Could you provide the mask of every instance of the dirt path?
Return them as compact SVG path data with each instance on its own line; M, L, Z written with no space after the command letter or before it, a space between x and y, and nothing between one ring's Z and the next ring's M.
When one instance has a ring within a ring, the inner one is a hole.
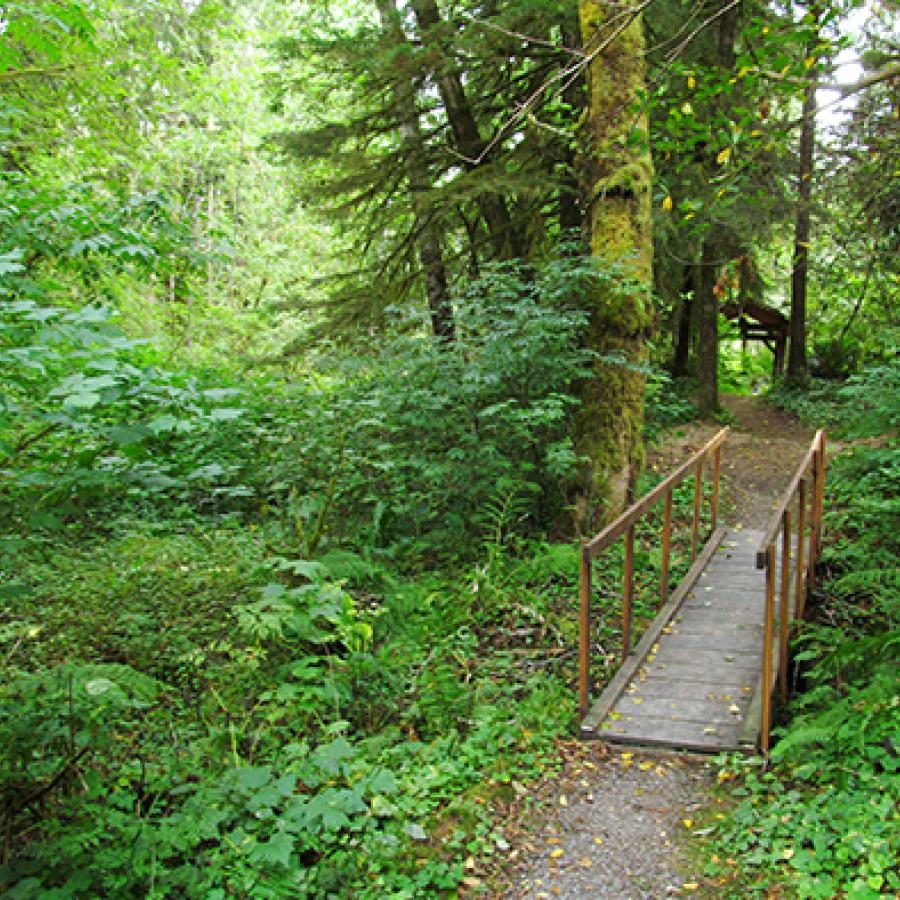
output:
M703 886L703 878L692 869L683 849L695 828L696 811L709 807L714 772L703 758L646 751L625 752L600 743L580 744L566 744L566 761L560 776L537 787L532 799L538 814L509 829L513 849L507 887L491 895L511 900L548 898L634 900L689 895ZM725 524L749 528L763 527L811 441L813 432L793 418L751 397L725 396L722 403L734 420L723 453L723 517ZM665 473L703 445L721 426L715 422L701 422L675 429L665 445L651 455L650 465Z
M747 528L761 528L767 522L773 508L811 442L814 432L792 416L771 407L755 397L726 395L722 398L723 406L734 419L722 456L724 517L725 524ZM663 447L651 454L650 463L662 472L672 469L700 447L722 426L715 422L699 422L677 429Z

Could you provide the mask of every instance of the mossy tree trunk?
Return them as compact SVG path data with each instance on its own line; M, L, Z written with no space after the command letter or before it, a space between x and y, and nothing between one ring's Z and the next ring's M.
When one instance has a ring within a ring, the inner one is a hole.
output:
M626 506L633 481L643 462L644 376L640 369L647 357L646 340L652 321L651 291L652 277L651 195L652 167L646 140L646 121L640 110L645 83L644 38L639 15L623 21L623 7L601 0L579 0L581 34L587 50L596 53L589 67L584 172L592 251L603 273L613 276L599 278L590 303L589 345L603 357L596 363L594 377L584 383L576 449L591 460L576 505L576 526L583 530L610 519Z

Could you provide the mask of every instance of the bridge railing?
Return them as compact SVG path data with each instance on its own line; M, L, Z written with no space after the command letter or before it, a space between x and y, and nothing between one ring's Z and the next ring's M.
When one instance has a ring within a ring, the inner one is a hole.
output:
M821 548L826 463L824 431L818 431L770 520L757 551L756 566L766 572L766 585L763 658L761 678L760 742L762 753L768 753L772 720L773 668L776 676L780 700L786 701L788 693L788 643L792 623L802 620L807 596L814 583L816 565ZM778 598L777 669L774 664L775 642L776 594ZM792 591L794 603L792 613L790 603Z
M587 714L591 679L590 662L591 634L592 562L624 535L625 542L623 591L622 596L622 640L621 655L624 662L630 651L632 641L635 540L635 526L663 499L664 505L661 540L662 546L660 597L664 604L668 598L672 542L673 490L693 473L694 479L694 493L691 529L691 562L696 561L699 545L703 492L703 474L705 466L711 465L712 487L710 501L711 531L716 532L718 520L719 490L721 463L721 448L729 429L723 428L707 444L592 539L583 543L581 561L579 642L579 706L582 718Z

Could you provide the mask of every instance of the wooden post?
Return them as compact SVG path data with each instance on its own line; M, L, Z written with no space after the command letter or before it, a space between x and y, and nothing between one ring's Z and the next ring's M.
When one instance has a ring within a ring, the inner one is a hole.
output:
M812 460L812 473L810 497L810 523L808 543L806 590L807 594L813 589L815 574L814 570L817 555L818 539L817 535L818 521L818 514L817 510L818 498L819 459L817 453Z
M804 560L807 492L805 478L801 478L798 487L798 507L796 551L795 594L794 615L797 620L803 620L805 608L805 567Z
M702 483L703 461L701 458L697 464L695 479L693 514L691 537L691 562L694 562L697 554L699 533L702 492Z
M782 537L782 550L779 619L779 654L778 675L779 695L782 702L786 702L788 695L788 652L790 592L791 532L791 515L790 510L786 509L783 514Z
M672 513L673 495L671 489L666 492L664 503L661 574L660 597L663 604L668 601L668 587L670 570Z
M591 590L591 554L588 546L583 546L581 557L580 602L579 649L579 707L582 718L587 714L589 698L590 664L590 612Z
M772 643L774 628L774 607L776 568L776 553L774 543L770 543L766 549L766 586L762 680L761 715L761 726L760 743L762 752L768 757L772 716L771 702L772 698Z
M627 658L631 647L632 617L633 579L634 569L634 545L635 529L632 525L627 528L625 539L625 559L622 634L622 657L623 661Z
M717 529L719 498L719 488L721 464L721 444L715 448L714 455L713 476L711 506L711 529L713 532Z
M820 434L819 463L818 504L817 548L816 557L817 561L821 550L823 534L824 500L824 491L827 466L825 439L825 435L822 431Z

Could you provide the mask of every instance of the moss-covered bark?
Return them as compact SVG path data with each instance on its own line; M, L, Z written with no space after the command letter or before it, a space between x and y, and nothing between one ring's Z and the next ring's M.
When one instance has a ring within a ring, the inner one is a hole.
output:
M599 0L580 0L579 7L583 41L589 51L597 51L589 69L584 172L590 205L591 249L602 270L614 276L600 279L591 301L588 344L602 355L623 358L625 364L599 360L594 377L585 383L577 439L578 450L591 460L578 503L577 524L582 528L617 514L627 502L630 485L644 458L642 444L644 377L638 368L646 359L646 337L653 319L650 292L652 277L651 195L652 167L646 139L646 121L639 111L644 83L644 40L640 18L635 16L623 31L623 7Z

